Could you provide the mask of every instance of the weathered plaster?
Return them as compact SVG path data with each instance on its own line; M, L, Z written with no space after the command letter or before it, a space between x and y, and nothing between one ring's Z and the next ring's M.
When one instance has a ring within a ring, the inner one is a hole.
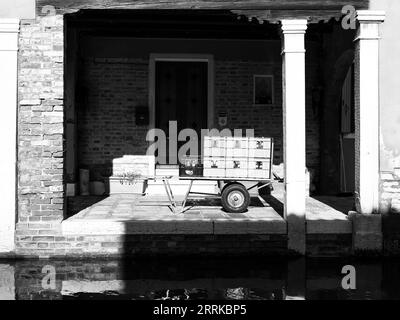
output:
M380 30L381 37L380 44L380 130L381 134L380 159L380 167L381 171L391 171L396 167L400 167L400 89L400 76L399 78L400 70L400 44L398 32L400 29L400 20L397 18L400 11L400 1L396 0L370 0L370 6L371 10L383 10L387 13L385 23L381 25Z

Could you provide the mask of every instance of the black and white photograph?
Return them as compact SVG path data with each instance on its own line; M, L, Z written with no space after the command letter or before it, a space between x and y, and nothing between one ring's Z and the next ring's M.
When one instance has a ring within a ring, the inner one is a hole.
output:
M143 319L215 318L258 319L255 309L266 310L273 300L400 300L400 0L20 0L0 0L0 300L129 300L137 311L143 307Z

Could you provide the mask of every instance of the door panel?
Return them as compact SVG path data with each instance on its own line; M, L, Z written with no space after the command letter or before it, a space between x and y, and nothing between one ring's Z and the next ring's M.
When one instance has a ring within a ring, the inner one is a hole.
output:
M155 92L156 114L156 127L163 130L169 139L168 125L170 121L177 120L178 134L181 129L190 128L195 129L200 138L200 130L207 127L207 62L180 62L156 61L156 88ZM167 163L177 163L176 157L169 159L168 144L167 146ZM178 151L180 146L186 142L178 142ZM199 142L199 149L201 144Z

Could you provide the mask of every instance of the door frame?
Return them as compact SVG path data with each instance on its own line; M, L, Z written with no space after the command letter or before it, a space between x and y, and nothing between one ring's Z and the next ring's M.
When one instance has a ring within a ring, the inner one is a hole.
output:
M149 129L155 129L156 115L155 96L156 92L155 88L156 76L156 61L192 62L207 62L207 125L208 129L212 129L214 125L214 59L213 55L207 54L184 54L162 53L152 53L151 52L149 62Z

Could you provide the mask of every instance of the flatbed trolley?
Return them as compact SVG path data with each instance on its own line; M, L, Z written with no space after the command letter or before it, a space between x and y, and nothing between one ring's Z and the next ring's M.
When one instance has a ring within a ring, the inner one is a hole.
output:
M179 210L170 185L169 181L173 176L166 176L161 178L163 182L172 209L174 213L183 213L190 209L186 209L186 203L191 194L192 195L219 196L219 194L204 193L191 191L194 181L206 180L211 181L217 181L220 192L221 200L223 208L228 212L233 213L241 213L246 211L250 203L250 196L249 191L255 188L260 189L271 186L272 182L271 180L262 180L255 178L229 178L225 177L221 178L215 177L180 177L180 180L189 180L189 185L184 197L182 204L181 209ZM240 182L255 182L251 187L246 187Z

